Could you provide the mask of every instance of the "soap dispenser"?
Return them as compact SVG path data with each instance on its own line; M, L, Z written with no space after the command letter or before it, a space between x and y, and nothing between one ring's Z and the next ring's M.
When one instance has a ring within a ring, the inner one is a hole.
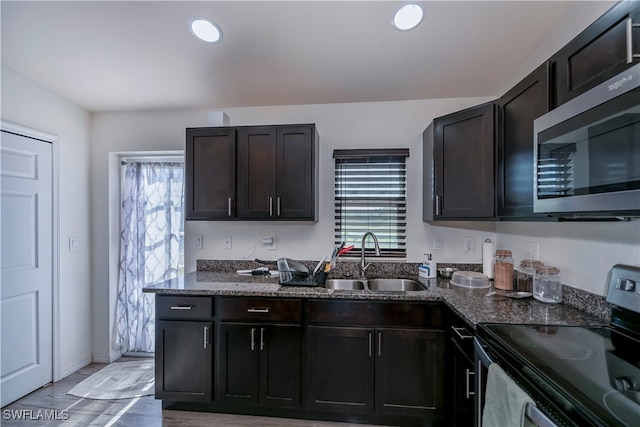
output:
M425 253L425 259L419 267L419 276L425 278L437 278L437 273L436 262L432 259L432 255L429 253Z

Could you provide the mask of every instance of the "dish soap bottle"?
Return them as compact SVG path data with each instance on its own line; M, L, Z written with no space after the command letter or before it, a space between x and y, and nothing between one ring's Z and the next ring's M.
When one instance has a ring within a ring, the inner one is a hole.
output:
M437 277L436 262L432 258L431 254L427 253L423 262L419 267L419 276L425 278L433 278Z

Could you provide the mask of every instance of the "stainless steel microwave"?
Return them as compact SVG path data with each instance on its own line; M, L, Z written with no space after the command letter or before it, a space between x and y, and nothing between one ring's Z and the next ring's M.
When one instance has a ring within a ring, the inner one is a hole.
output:
M534 121L534 212L568 217L595 216L640 217L640 64L636 64L620 74L547 113Z

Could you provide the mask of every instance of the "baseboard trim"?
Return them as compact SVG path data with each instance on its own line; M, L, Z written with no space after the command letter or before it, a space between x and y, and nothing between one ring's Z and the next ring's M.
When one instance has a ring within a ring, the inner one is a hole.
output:
M119 349L108 354L96 354L94 353L92 358L93 362L98 363L106 363L108 364L113 362L120 358L122 355L122 353Z
M62 370L60 378L55 381L58 381L73 373L82 368L88 365L92 362L92 358L93 357L89 356L85 358Z

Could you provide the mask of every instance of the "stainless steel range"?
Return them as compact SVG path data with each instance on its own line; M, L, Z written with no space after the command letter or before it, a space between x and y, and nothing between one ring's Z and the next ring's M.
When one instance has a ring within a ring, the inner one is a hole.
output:
M477 384L476 425L480 426L481 414L484 402L483 391L487 365L496 363L525 391L533 398L536 404L527 406L526 414L533 425L546 426L640 426L640 267L617 265L610 270L608 281L607 301L614 305L611 322L608 326L564 326L484 324L479 325L476 340L476 358Z

